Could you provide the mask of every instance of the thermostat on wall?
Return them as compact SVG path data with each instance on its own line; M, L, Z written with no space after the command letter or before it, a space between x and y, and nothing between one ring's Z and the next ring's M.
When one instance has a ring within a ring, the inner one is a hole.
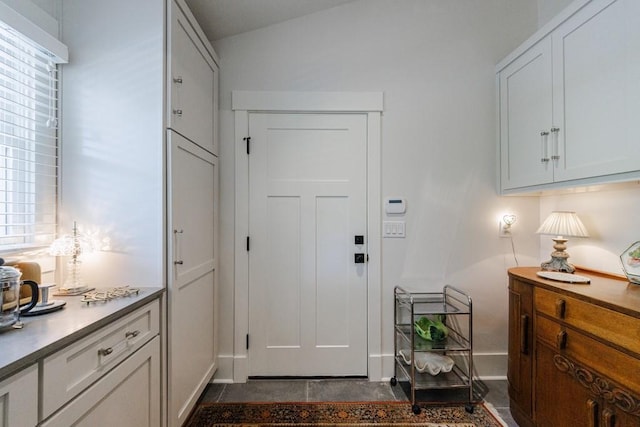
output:
M404 199L396 198L386 198L385 201L385 212L388 214L404 214L406 211L406 202Z

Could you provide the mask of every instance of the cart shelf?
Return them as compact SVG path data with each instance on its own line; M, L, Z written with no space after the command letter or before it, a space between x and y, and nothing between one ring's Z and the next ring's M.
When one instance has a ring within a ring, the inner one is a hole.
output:
M472 313L472 300L467 294L447 284L441 292L409 292L397 285L394 290L395 303L394 308L394 352L395 356L394 373L391 384L395 386L400 378L410 383L412 411L417 414L421 411L416 398L416 390L467 389L466 410L473 411ZM455 362L450 372L442 372L436 375L419 372L415 365L416 355L429 352L450 357ZM430 341L423 338L416 332L414 322L424 316L441 319L448 329L448 336L440 341ZM400 352L405 355L410 354L411 364L406 363Z

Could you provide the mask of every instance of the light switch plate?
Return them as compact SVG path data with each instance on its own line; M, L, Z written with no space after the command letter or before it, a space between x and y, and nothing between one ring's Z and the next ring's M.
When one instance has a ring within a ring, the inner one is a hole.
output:
M383 238L405 238L405 221L383 221Z

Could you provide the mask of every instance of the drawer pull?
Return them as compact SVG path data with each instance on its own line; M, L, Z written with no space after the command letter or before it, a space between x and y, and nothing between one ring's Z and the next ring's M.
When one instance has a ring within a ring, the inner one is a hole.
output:
M173 109L173 114L179 117L180 117L184 114L183 113L182 109Z
M182 84L183 82L182 76L178 76L173 78L173 82L177 84Z
M609 409L605 409L602 414L602 418L603 424L604 427L615 427L615 414Z
M598 403L592 399L588 399L587 401L588 419L588 423L589 421L588 427L597 427L598 425L597 421L598 413Z
M565 315L566 308L566 304L565 300L561 299L557 299L555 305L556 317L561 318L559 319L564 319Z
M109 348L105 348L98 350L98 354L101 356L106 356L111 354L112 352L113 354L113 348L111 347L107 347Z
M562 330L557 334L556 339L556 343L558 350L562 350L566 348L567 339L567 335L566 331Z
M520 335L521 339L520 344L520 349L521 353L527 355L528 353L528 344L529 338L528 340L529 321L529 317L527 314L523 314L521 317L520 329L521 327Z
M134 331L128 331L125 333L125 337L128 339L137 337L140 333L139 329Z

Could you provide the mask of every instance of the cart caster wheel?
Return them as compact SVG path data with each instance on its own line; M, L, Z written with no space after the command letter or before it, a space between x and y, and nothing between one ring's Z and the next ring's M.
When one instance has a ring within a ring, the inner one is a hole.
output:
M474 411L474 406L472 404L469 404L465 405L465 410L469 413L473 413Z
M396 377L392 377L390 380L391 387L392 386L396 386L397 384L397 379Z
M412 404L412 412L416 415L420 414L421 410L421 409L418 405L414 404L413 406Z

